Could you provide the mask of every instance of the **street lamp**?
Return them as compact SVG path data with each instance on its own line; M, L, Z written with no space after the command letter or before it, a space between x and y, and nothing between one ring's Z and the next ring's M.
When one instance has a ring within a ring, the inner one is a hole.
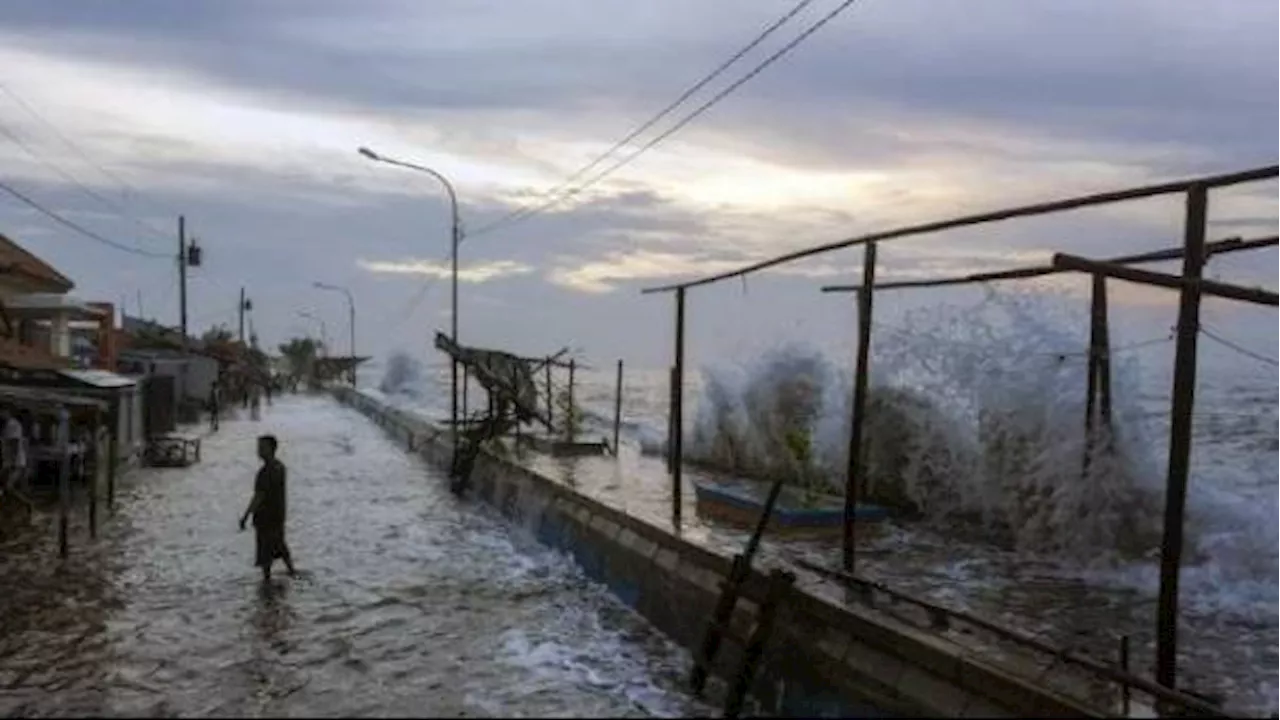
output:
M461 236L457 197L452 184L442 175L436 171L426 167L386 157L379 154L366 147L358 148L359 154L371 160L401 167L429 174L440 182L446 190L450 201L451 217L451 341L457 346L458 312L457 308L458 292L458 248ZM451 356L451 415L453 442L453 451L455 458L457 453L458 413L458 380L457 363Z
M351 381L353 388L356 386L356 356L355 305L352 293L347 288L318 281L313 283L313 286L318 289L336 291L345 294L349 308L349 317L350 351L353 364L350 371L351 377Z

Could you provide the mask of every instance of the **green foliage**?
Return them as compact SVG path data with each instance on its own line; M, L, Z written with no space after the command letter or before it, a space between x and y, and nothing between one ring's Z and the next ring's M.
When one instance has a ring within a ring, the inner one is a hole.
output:
M318 344L311 338L295 338L286 343L279 345L280 354L288 361L291 374L296 377L306 377L312 373L318 353Z

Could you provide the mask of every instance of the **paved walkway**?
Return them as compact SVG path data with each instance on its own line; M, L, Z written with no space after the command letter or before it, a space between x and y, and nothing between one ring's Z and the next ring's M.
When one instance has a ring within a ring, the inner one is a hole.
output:
M145 469L132 474L119 489L117 509L93 544L75 527L72 560L59 564L48 518L27 538L0 548L0 714L215 715L641 716L707 713L679 691L689 659L560 556L538 549L483 508L455 501L440 477L396 448L362 417L324 398L288 397L263 410L263 420L233 419L205 439L203 463L188 469ZM289 538L302 578L290 579L281 573L265 588L252 564L253 534L236 530L256 471L255 436L276 433L289 474Z

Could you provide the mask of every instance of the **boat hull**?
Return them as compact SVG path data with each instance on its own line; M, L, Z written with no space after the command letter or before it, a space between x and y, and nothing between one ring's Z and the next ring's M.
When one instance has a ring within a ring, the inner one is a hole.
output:
M750 481L743 481L731 485L722 483L695 482L696 511L700 518L742 528L754 528L763 509L767 485ZM766 530L771 534L791 538L838 538L842 535L844 516L843 499L835 496L821 496L822 502L816 506L802 507L789 502L784 493L775 506ZM855 534L877 531L888 517L887 511L878 505L858 504L855 510Z

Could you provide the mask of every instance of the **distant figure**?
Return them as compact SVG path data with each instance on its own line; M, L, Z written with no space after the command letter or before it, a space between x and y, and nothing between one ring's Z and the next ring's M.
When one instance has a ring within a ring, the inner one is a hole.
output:
M260 414L261 402L259 389L257 385L252 385L250 392L250 396L251 418L256 421L260 419Z
M29 513L32 507L30 500L24 494L27 466L27 448L22 425L16 416L6 411L3 416L3 426L0 432L0 441L2 441L2 453L3 493L0 494L19 499Z
M264 582L269 581L273 562L277 559L282 559L290 576L297 575L285 538L286 502L286 467L276 458L277 440L272 434L258 437L257 452L263 463L256 477L253 497L240 521L240 530L244 530L249 517L253 516L256 538L255 565L261 568Z
M273 387L275 383L275 378L270 378L264 385L266 404L269 408L272 404Z
M211 431L216 432L219 428L219 419L221 400L221 390L218 381L214 381L211 386L209 400L209 404Z

